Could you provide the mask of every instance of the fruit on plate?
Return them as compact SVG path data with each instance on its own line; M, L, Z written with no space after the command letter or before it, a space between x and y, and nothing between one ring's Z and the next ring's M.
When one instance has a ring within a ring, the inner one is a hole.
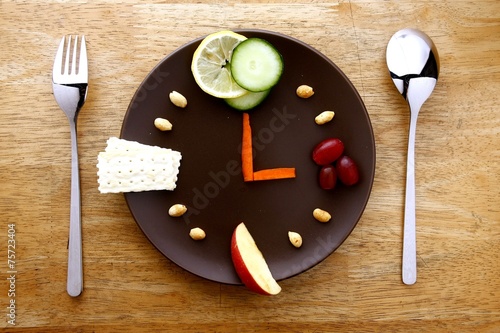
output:
M259 38L248 38L237 45L234 50L230 64L231 69L231 73L235 81L242 87L253 92L259 92L268 90L277 84L283 72L284 65L282 56L274 46L266 40Z
M321 188L325 190L331 190L335 188L337 180L337 173L334 166L332 165L326 165L321 168L319 174L319 183Z
M205 92L215 97L224 99L228 105L235 109L243 111L252 109L261 103L268 95L272 87L276 85L281 77L284 65L282 56L275 47L267 41L260 38L248 38L235 32L226 30L211 34L205 37L195 51L192 58L191 69L194 78L199 87Z
M314 147L312 154L312 157L315 163L321 166L327 165L335 161L343 154L344 150L344 144L340 139L336 138L327 138Z
M241 42L247 39L245 36L231 31L221 31L209 35L204 38L194 53L191 65L193 76L196 82L202 90L211 95L220 98L233 98L241 96L248 92L247 90L238 85L231 74L230 64L234 48Z
M231 241L231 256L236 271L238 275L247 288L262 295L277 295L281 290L281 288L273 277L262 253L258 248L253 238L244 223L242 222L234 230Z
M250 110L262 103L264 99L268 96L271 90L267 90L260 92L251 92L249 91L240 97L224 99L227 104L233 108L241 111L245 111Z
M356 164L353 159L348 156L344 155L345 156L340 157L336 163L336 171L339 179L346 185L350 186L356 184L359 180L359 173L358 168Z

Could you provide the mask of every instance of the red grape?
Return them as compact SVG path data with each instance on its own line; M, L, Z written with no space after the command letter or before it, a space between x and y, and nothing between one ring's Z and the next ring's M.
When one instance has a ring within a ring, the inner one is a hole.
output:
M349 186L356 184L359 180L359 173L358 168L355 162L348 156L344 155L336 162L336 169L337 175L341 182Z
M321 188L327 190L335 189L333 188L335 187L337 180L337 174L334 167L332 165L328 165L322 167L319 173L319 183Z
M328 138L319 143L313 150L312 157L315 163L321 166L327 165L332 163L339 158L342 154L344 150L344 144L340 139L336 138Z

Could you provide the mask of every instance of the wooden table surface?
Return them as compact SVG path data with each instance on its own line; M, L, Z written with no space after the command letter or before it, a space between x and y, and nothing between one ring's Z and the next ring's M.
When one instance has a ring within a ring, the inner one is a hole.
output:
M37 1L3 0L0 4L0 208L2 216L0 232L0 302L1 326L9 331L50 332L169 332L500 332L500 48L500 3L496 0L460 1L386 1L364 0L301 3L252 1L244 4L232 1L153 1L147 4L136 1ZM129 101L145 76L159 61L185 43L213 31L239 28L259 28L279 32L302 40L325 54L347 74L364 100L373 125L377 150L376 173L372 193L364 214L349 238L326 260L303 274L280 282L283 292L275 297L258 296L242 287L209 282L181 269L158 252L145 237L130 214L123 195L102 195L97 190L96 158L110 136L118 136ZM416 182L418 281L413 287L401 283L401 263L406 151L409 119L408 107L388 76L385 61L385 48L393 32L405 27L419 28L432 37L440 53L441 71L436 89L421 110L416 140ZM83 223L84 292L74 299L66 294L66 276L70 189L70 138L68 122L52 96L51 77L53 59L62 34L85 34L88 42L90 89L78 123ZM7 267L9 236L15 239L15 267Z

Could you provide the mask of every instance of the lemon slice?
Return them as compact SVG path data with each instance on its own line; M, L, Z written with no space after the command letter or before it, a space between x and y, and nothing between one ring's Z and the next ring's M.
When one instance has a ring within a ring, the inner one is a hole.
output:
M234 98L239 97L247 93L247 90L239 86L234 80L231 74L229 63L231 60L233 49L242 41L247 39L246 37L231 31L222 31L211 34L204 38L194 53L191 66L191 69L195 80L202 90L211 95L220 98Z

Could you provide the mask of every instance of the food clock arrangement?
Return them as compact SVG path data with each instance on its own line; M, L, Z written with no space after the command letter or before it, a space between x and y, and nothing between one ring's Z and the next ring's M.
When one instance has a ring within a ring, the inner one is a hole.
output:
M106 149L98 155L99 190L103 193L124 192L128 206L138 225L154 246L168 258L188 271L213 281L230 284L243 284L251 290L264 295L277 295L281 290L278 281L303 272L319 263L339 247L355 227L369 199L375 170L375 145L370 120L359 94L345 75L327 57L303 42L281 34L261 30L218 31L185 45L162 60L145 79L132 99L123 122L120 138L109 138Z

